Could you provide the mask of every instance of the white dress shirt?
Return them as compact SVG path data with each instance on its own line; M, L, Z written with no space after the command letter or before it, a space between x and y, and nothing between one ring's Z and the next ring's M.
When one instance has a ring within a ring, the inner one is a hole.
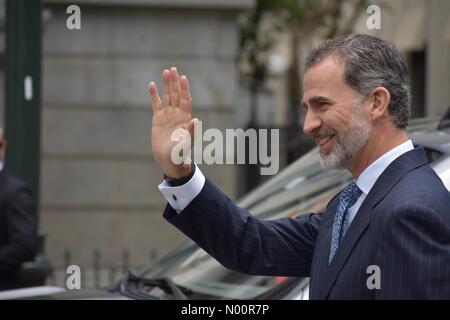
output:
M164 180L158 187L160 191L164 196L167 200L171 207L179 213L186 208L189 204L201 191L204 185L205 181L205 177L200 170L198 166L196 166L194 174L190 180L186 183L180 186L171 186L168 182Z
M409 140L392 149L380 157L365 169L357 179L356 182L357 186L361 189L362 193L354 205L349 210L349 224L350 224L367 195L383 171L388 167L390 163L403 154L414 149L413 143ZM172 187L164 180L158 187L160 191L174 210L179 213L186 208L189 204L201 191L205 182L205 177L197 165L194 175L187 183L180 186Z
M414 149L413 143L409 140L402 144L392 149L380 157L368 166L360 175L355 182L356 184L362 192L360 196L353 206L349 209L348 216L349 225L352 222L356 214L363 202L366 197L379 177L390 164L396 159L403 154L409 151Z

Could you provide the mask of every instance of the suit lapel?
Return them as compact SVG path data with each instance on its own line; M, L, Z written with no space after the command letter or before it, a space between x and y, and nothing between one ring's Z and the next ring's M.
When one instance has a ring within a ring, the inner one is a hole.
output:
M411 170L427 163L427 159L423 148L419 147L402 155L392 162L380 176L365 199L344 237L337 251L330 264L328 266L328 258L331 242L331 229L338 201L334 201L334 205L330 205L330 210L334 210L324 222L323 226L326 238L325 244L326 248L321 247L322 252L316 254L327 255L318 260L323 265L317 266L321 272L315 275L319 277L317 287L318 291L314 294L319 299L326 299L328 296L342 268L349 257L358 241L369 225L374 207L380 202L398 181L403 176Z

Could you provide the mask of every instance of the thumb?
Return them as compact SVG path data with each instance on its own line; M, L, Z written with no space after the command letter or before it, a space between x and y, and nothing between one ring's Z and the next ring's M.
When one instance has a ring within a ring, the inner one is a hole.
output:
M199 122L199 119L197 118L193 118L187 123L183 125L183 128L187 130L189 132L191 139L191 145L193 146L195 139L194 134L195 136L195 129L197 126Z
M195 130L199 122L199 120L198 118L194 118L189 121L189 122L184 125L183 126L184 129L188 130L192 138L194 138Z

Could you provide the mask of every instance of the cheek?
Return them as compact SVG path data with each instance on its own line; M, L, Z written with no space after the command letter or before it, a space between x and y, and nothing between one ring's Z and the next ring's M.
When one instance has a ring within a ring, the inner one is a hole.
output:
M344 112L340 110L329 110L323 117L325 125L339 132L344 131L348 128L348 125L351 120L352 115L348 112Z

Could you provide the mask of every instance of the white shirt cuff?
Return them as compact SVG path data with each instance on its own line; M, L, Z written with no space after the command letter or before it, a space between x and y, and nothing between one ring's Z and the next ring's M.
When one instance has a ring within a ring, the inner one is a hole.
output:
M171 186L168 182L164 180L158 187L160 191L166 199L172 208L178 213L184 210L190 203L201 191L205 183L205 177L200 170L198 166L196 166L194 175L192 177L188 182L180 186Z

